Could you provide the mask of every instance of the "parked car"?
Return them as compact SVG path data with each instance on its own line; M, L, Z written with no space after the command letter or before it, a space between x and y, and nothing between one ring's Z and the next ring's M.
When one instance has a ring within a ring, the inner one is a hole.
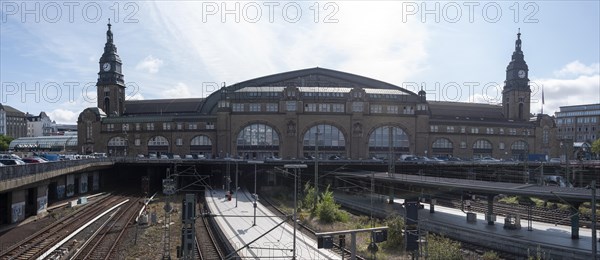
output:
M0 159L0 163L1 163L5 165L24 165L27 164L23 161L19 159Z
M283 160L279 157L275 156L268 156L270 157L266 157L265 160L268 161L278 161Z
M163 154L161 156L160 154L160 159L169 159L169 157L167 155Z
M26 163L44 163L48 162L48 161L42 158L38 157L30 157L26 158L23 158L22 161L24 161Z
M181 156L176 154L174 154L172 159L181 159Z

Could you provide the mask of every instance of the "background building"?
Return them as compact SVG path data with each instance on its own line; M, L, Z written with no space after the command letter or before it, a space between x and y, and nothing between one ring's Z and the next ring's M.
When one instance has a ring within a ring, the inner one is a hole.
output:
M27 135L27 122L25 113L22 112L10 106L0 104L0 134L6 135L15 138L23 137Z
M588 104L586 105L564 106L560 107L560 111L556 112L557 135L563 147L569 146L569 151L572 145L572 152L563 152L570 155L572 159L590 159L592 155L591 152L591 145L596 139L600 138L600 104Z
M222 88L205 98L125 101L125 87L121 60L118 55L109 23L104 53L100 59L97 85L98 105L84 110L78 117L78 146L81 153L104 152L110 155L155 154L203 154L207 157L226 157L233 156L250 159L262 159L272 156L292 159L317 155L324 159L337 156L350 159L385 158L398 158L404 155L459 157L465 158L488 157L525 160L531 154L556 155L555 122L547 115L530 116L530 91L528 69L521 47L520 32L515 43L515 48L506 71L501 105L427 101L425 90L415 93L394 85L369 78L343 72L320 68L314 68L288 72L257 78Z
M45 112L41 112L40 114L36 116L28 113L26 114L27 122L27 137L47 136L57 131L54 126L56 124L49 118Z

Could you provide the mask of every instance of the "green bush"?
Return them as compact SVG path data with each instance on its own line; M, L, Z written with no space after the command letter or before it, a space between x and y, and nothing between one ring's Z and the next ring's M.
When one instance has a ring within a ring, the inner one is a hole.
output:
M501 259L497 252L493 251L487 251L483 254L482 259L485 260L499 260Z
M314 209L315 209L314 205L315 197L317 196L315 187L310 184L310 182L305 183L304 192L305 195L302 201L302 204L304 208L310 210L312 214Z
M344 211L339 209L340 205L336 204L334 199L333 192L329 190L329 185L321 196L320 200L317 205L315 213L322 222L327 223L332 223L336 221L345 222L349 221L350 217L348 213Z
M434 260L457 260L462 259L462 255L460 250L461 246L460 242L453 241L446 237L440 236L433 234L428 234L427 237L427 242L426 251L429 259Z
M385 223L388 227L388 236L387 241L382 243L382 248L391 249L395 249L402 248L404 245L403 228L404 230L404 219L398 215L395 214L388 217L385 221Z

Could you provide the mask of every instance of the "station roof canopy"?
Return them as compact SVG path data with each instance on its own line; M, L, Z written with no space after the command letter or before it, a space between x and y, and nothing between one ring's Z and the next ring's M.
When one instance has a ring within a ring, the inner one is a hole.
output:
M22 149L50 149L54 147L70 147L77 146L77 135L66 135L62 136L52 136L30 137L23 137L16 139L11 142L9 146L9 150Z

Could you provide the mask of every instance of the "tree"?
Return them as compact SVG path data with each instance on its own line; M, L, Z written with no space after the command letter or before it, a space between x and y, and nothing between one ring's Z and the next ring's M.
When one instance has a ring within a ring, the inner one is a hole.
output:
M336 204L334 199L333 192L329 190L329 185L323 193L322 192L321 198L317 205L316 210L316 214L322 222L328 223L332 223L336 221L345 222L349 221L349 216L347 212L339 209L340 205Z
M592 144L592 148L591 148L593 153L597 154L595 155L600 155L600 138L596 139Z
M8 136L2 135L0 135L0 151L4 151L8 150L10 143L11 142L15 139L13 138Z

